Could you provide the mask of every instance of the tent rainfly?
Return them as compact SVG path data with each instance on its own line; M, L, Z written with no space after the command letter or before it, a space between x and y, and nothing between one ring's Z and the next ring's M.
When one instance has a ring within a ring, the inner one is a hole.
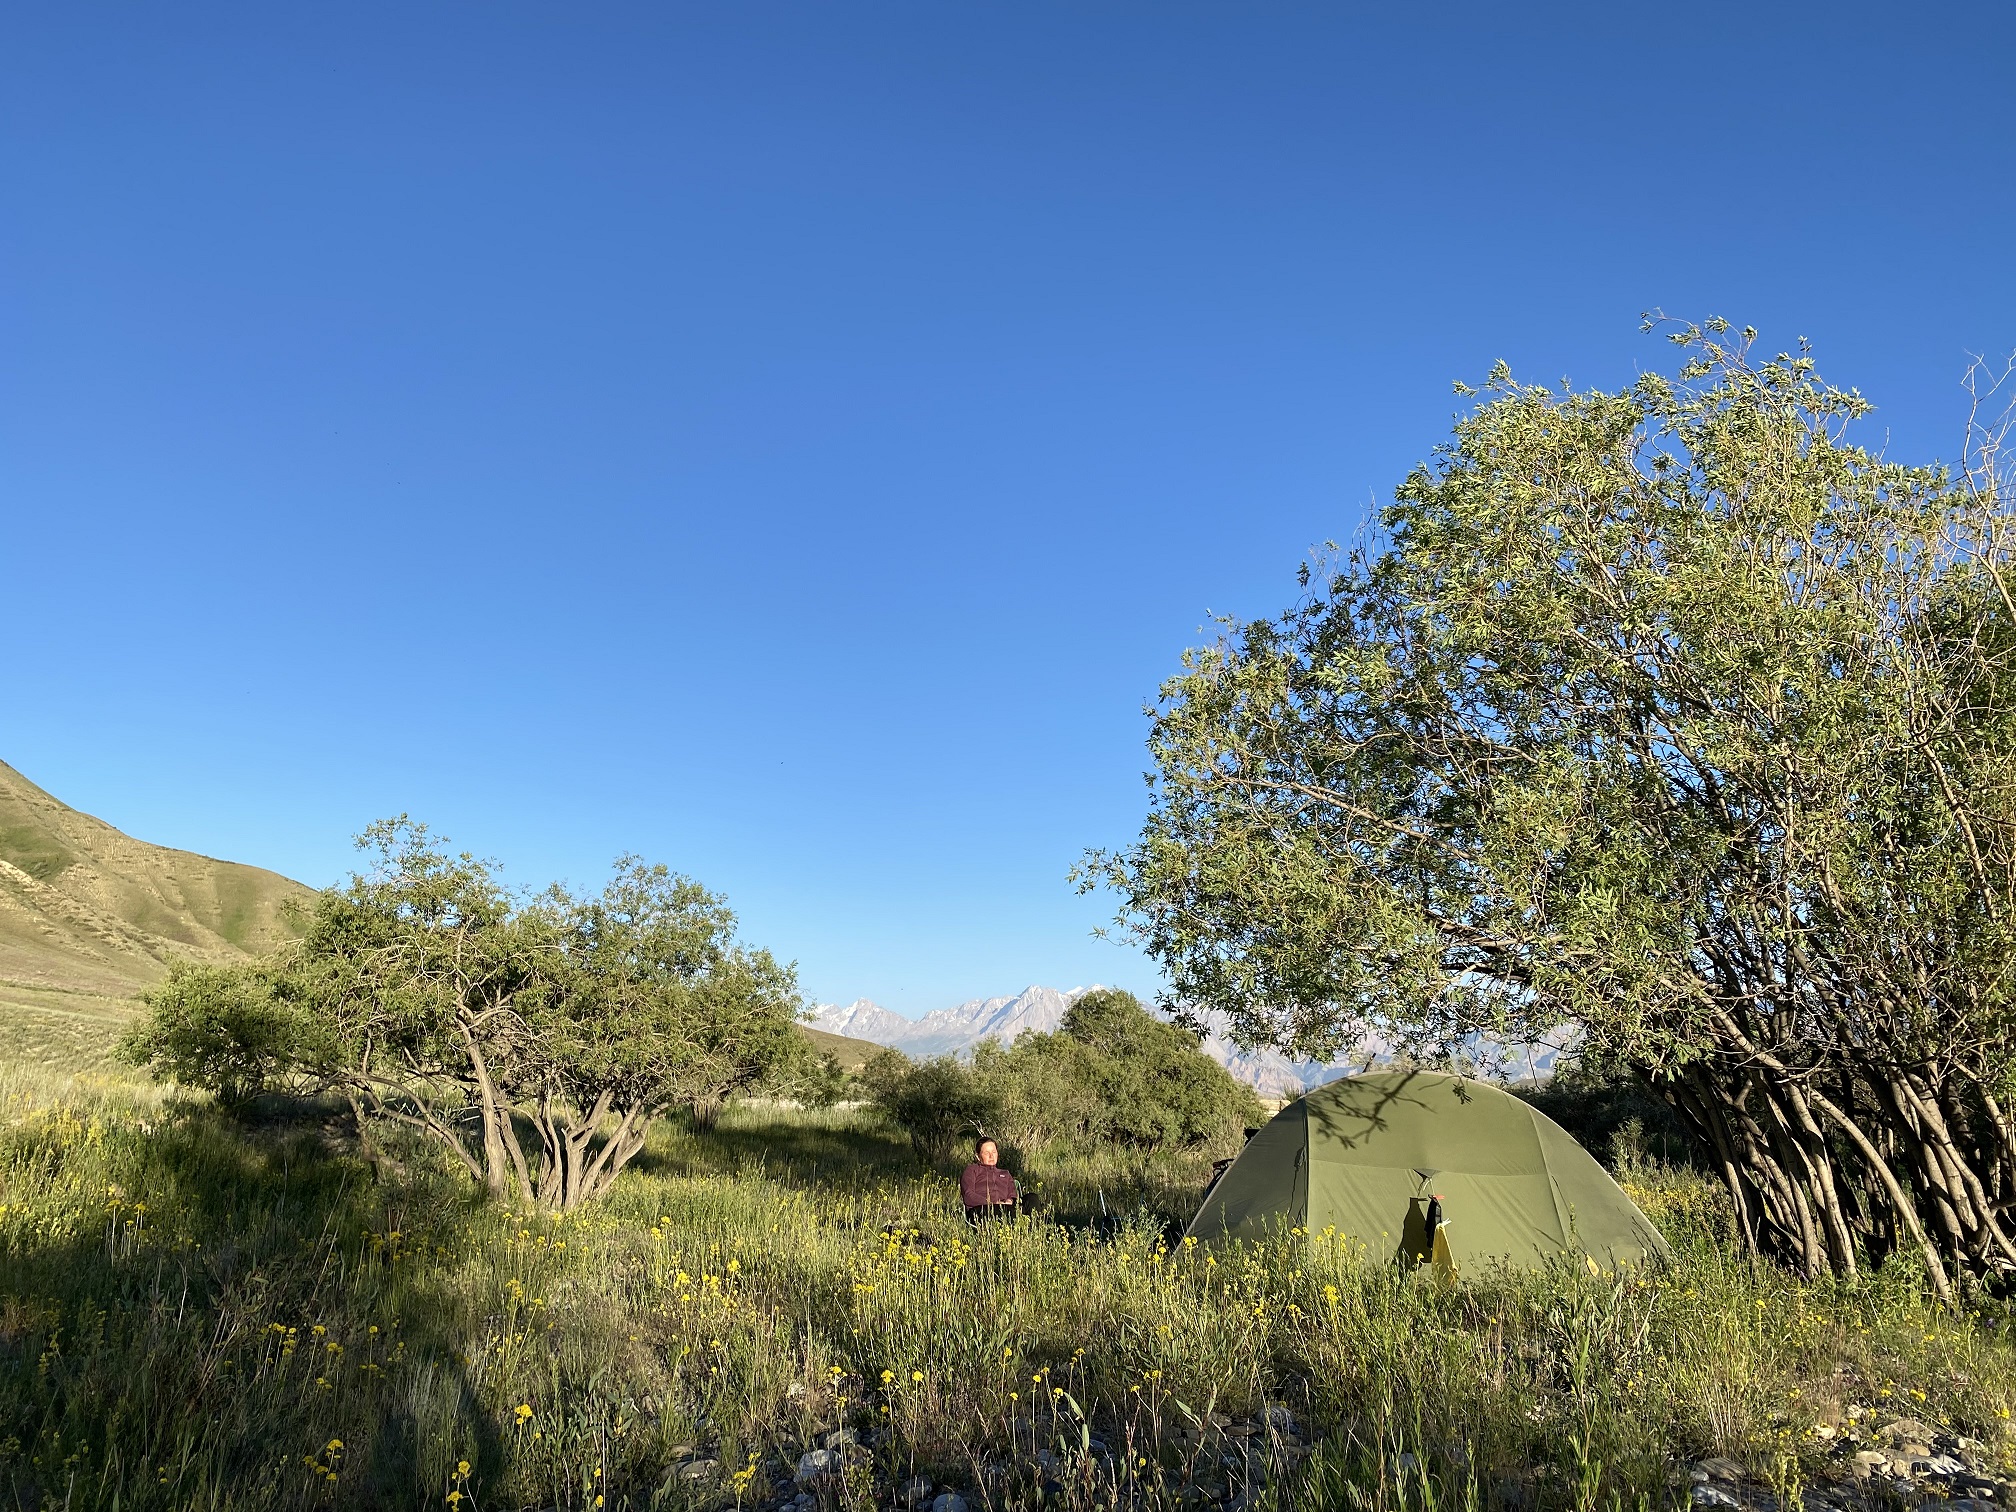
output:
M1298 1225L1313 1234L1330 1228L1363 1244L1368 1254L1437 1263L1445 1271L1497 1263L1533 1270L1564 1254L1609 1265L1671 1255L1662 1237L1606 1172L1565 1131L1529 1104L1490 1084L1442 1073L1391 1070L1331 1082L1288 1106L1254 1136L1209 1192L1186 1233L1199 1239L1255 1237Z

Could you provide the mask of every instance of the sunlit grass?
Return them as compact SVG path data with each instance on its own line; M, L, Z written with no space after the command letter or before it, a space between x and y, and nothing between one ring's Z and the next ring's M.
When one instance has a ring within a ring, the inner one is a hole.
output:
M917 1473L997 1505L1031 1504L1048 1481L1053 1503L1175 1505L1186 1484L1232 1491L1228 1449L1274 1467L1255 1489L1285 1505L1662 1505L1675 1458L1723 1452L1769 1479L1820 1473L1825 1434L1852 1401L1886 1406L1998 1443L2016 1391L2016 1359L1986 1324L1938 1313L1902 1271L1856 1287L1805 1283L1731 1254L1714 1191L1684 1172L1636 1172L1634 1192L1675 1239L1681 1259L1668 1274L1478 1277L1447 1291L1319 1234L1217 1251L1172 1240L1167 1225L1202 1184L1201 1161L1059 1156L1032 1162L1051 1219L974 1233L959 1216L950 1174L920 1171L902 1140L859 1111L733 1110L712 1135L663 1129L608 1203L565 1220L480 1202L423 1147L356 1153L334 1112L245 1127L146 1089L0 1075L0 1485L24 1504L135 1508L360 1506L611 1507L760 1505L802 1454L843 1424L872 1449L820 1492L832 1504L889 1505L891 1487ZM1296 1454L1270 1404L1321 1442Z

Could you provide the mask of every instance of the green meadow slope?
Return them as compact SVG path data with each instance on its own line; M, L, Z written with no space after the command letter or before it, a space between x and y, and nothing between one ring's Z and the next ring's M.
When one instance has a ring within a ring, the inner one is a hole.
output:
M312 890L273 872L143 842L63 803L0 762L0 1057L82 1069L103 1063L135 1006L134 996L162 976L171 957L227 961L263 951L284 940L291 927L286 904L311 898Z

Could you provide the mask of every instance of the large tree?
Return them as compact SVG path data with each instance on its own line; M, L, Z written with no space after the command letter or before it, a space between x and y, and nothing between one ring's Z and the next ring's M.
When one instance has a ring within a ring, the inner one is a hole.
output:
M1233 625L1166 685L1154 719L1151 813L1138 843L1087 868L1121 894L1123 919L1166 968L1178 1006L1226 1012L1245 1039L1304 1053L1332 1053L1375 1031L1429 1053L1458 1054L1476 1038L1561 1038L1632 1070L1670 1101L1728 1187L1746 1240L1809 1271L1854 1272L1862 1257L1909 1249L1946 1293L1959 1273L2016 1270L2016 1141L2011 974L2016 952L2016 610L2009 591L2010 528L1989 443L1957 474L1885 460L1848 440L1867 402L1821 382L1805 352L1753 360L1751 335L1719 323L1678 331L1684 366L1612 394L1520 385L1501 367L1447 444L1405 481L1370 539L1303 572L1304 598L1279 619Z
M445 851L422 826L401 818L374 825L359 841L373 856L367 870L317 898L302 939L273 958L232 972L178 973L151 997L153 1012L130 1046L135 1058L234 1091L280 1077L341 1092L365 1132L378 1120L405 1125L441 1142L489 1192L566 1211L604 1192L642 1147L652 1119L683 1105L709 1118L725 1098L772 1075L806 1049L794 1026L801 1007L792 968L736 941L734 918L721 900L690 880L626 857L601 895L579 899L558 888L525 905L503 888L487 863Z

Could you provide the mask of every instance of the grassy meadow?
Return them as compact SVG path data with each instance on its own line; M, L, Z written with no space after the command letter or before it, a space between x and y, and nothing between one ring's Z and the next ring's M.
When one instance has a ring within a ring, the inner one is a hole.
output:
M867 1111L738 1106L707 1134L664 1126L607 1203L565 1221L480 1201L429 1149L392 1143L361 1151L332 1109L298 1108L247 1124L150 1086L0 1067L0 1506L28 1508L564 1508L887 1507L951 1489L973 1506L1639 1509L1685 1502L1688 1464L1722 1454L1781 1496L1845 1480L1848 1449L1900 1415L1976 1441L1983 1462L2003 1462L2016 1361L1994 1314L1946 1315L1901 1270L1852 1286L1810 1283L1735 1258L1713 1190L1689 1173L1642 1167L1623 1176L1681 1256L1667 1274L1474 1278L1447 1290L1318 1235L1214 1253L1168 1237L1202 1188L1206 1159L1038 1158L1027 1169L1047 1216L975 1233L959 1217L952 1173L927 1169Z

